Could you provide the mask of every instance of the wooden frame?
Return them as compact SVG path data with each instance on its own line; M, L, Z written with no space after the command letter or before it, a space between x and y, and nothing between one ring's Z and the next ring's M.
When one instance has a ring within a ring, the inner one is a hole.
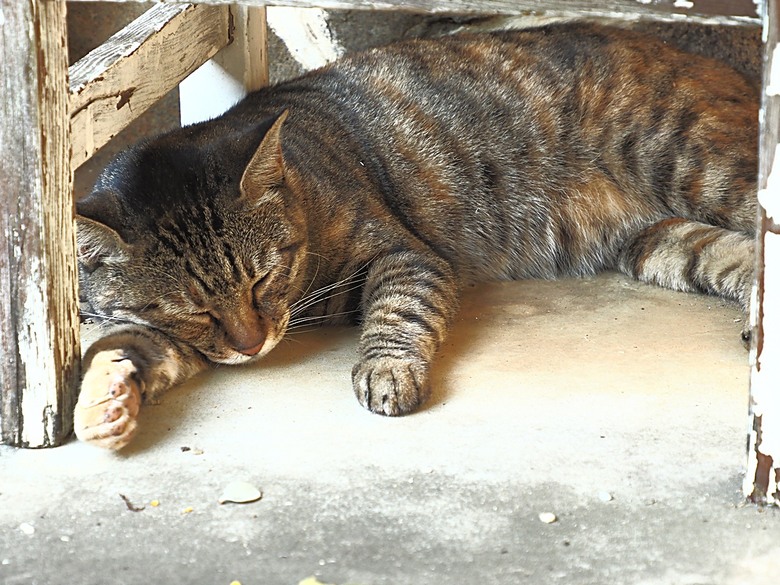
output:
M767 0L764 24L765 54L764 67L764 86L761 121L759 184L759 228L756 284L751 316L754 334L751 362L750 421L747 471L743 487L745 496L755 502L780 504L780 149L778 145L780 138L780 0Z
M264 6L275 4L300 7L402 10L433 13L490 14L541 12L678 19L735 24L760 22L754 0L655 0L651 3L634 0L615 0L603 3L592 0L321 0L244 0L242 9L228 8L229 0L202 0L197 3L220 6L190 6L179 0L166 0L70 69L70 93L67 88L65 0L2 0L0 37L3 53L0 67L5 83L0 132L0 181L6 190L0 222L7 246L0 258L0 321L2 361L0 368L0 441L30 447L58 445L69 433L78 372L75 241L72 217L72 170L128 122L202 63L236 38L233 55L222 62L246 91L266 82ZM754 297L749 457L744 494L758 503L780 503L780 359L780 73L779 0L769 0L764 22L767 57L762 124L760 190L761 213L757 278ZM159 59L166 69L166 83L141 84L141 80L160 77L142 74L148 64ZM174 62L184 55L181 67ZM168 43L179 43L172 51Z
M68 110L65 2L50 2L2 0L0 75L5 83L0 118L0 183L3 189L0 218L5 247L0 259L0 434L2 442L31 447L58 445L71 431L74 390L78 382L79 353L75 240L72 217L72 181Z

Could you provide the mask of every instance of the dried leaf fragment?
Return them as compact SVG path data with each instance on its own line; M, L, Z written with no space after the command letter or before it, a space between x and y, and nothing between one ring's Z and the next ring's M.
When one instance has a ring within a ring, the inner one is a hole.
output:
M227 485L224 490L218 501L222 504L230 502L233 503L248 503L256 501L262 498L262 492L256 487L248 482L240 481L234 481Z
M119 495L125 504L128 510L134 512L139 512L144 510L146 508L143 506L135 506L129 499L126 495L120 493Z

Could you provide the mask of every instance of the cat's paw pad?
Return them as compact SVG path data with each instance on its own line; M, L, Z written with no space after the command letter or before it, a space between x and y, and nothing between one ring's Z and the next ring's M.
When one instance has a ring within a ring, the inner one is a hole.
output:
M119 350L99 352L93 359L83 379L79 398L75 409L74 422L76 436L81 440L100 447L117 450L128 444L137 431L137 419L141 402L141 395L135 375L137 367Z
M391 416L403 415L414 411L426 400L430 393L427 364L421 361L386 357L366 360L357 364L353 369L353 387L358 400L362 406L375 413Z

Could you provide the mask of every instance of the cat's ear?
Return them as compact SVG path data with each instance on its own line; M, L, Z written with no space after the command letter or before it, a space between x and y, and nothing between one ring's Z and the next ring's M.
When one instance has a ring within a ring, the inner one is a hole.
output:
M101 264L122 262L128 258L128 246L116 231L102 223L82 216L76 215L78 261L90 271Z
M274 120L245 169L241 179L240 188L243 196L253 200L259 200L270 189L281 186L284 182L284 165L281 144L281 128L288 115L289 111L285 110Z

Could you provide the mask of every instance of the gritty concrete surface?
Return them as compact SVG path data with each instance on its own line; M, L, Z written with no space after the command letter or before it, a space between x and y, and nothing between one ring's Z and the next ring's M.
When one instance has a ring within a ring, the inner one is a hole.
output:
M717 299L659 290L613 274L593 279L493 284L469 290L458 321L434 369L436 393L422 412L395 420L364 412L351 394L350 372L356 349L357 330L324 328L292 336L258 364L242 368L221 367L168 394L162 404L144 408L137 442L118 455L74 442L53 450L29 451L0 447L0 584L124 584L295 585L312 574L322 583L365 585L490 584L762 585L776 582L780 569L780 514L743 504L740 491L745 453L748 373L747 356L739 341L740 313ZM223 487L237 478L258 486L265 496L252 504L218 504ZM538 515L554 513L558 521L545 525Z

